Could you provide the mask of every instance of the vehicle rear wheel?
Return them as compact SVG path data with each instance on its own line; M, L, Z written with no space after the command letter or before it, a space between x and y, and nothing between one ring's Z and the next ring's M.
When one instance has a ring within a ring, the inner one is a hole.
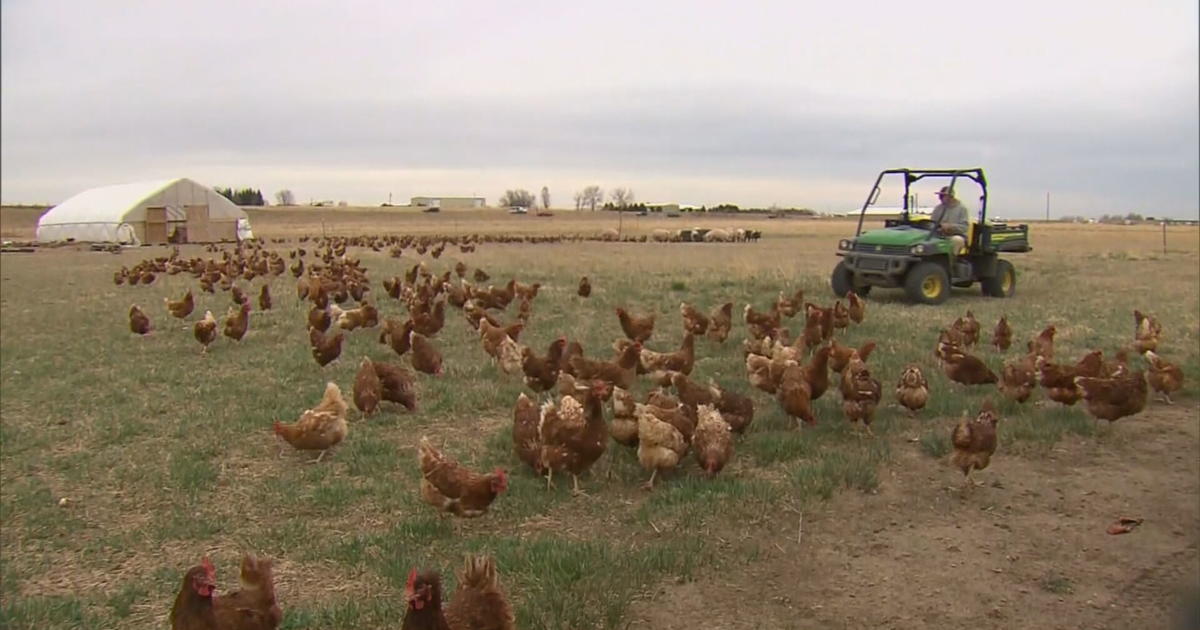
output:
M1016 278L1015 269L1011 263L1002 259L997 261L995 276L981 280L981 288L984 295L992 297L1010 297L1015 294Z
M910 298L914 301L927 304L940 304L946 301L950 293L949 277L944 267L932 262L921 262L912 267L905 278L905 289Z
M872 285L855 285L853 274L848 268L843 260L836 265L831 277L831 283L833 291L838 298L844 298L848 292L852 290L861 297L865 297L870 291Z

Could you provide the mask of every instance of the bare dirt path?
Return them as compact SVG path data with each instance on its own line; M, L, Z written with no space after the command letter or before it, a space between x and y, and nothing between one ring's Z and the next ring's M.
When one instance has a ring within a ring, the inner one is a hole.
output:
M897 443L876 495L844 492L803 518L803 538L798 545L798 516L779 514L780 525L761 541L765 558L684 585L665 585L632 608L631 629L852 628L1024 628L1028 629L1171 628L1180 600L1200 597L1200 407L1191 401L1172 407L1156 404L1140 416L1101 430L1098 438L1069 438L1042 453L1019 456L1000 451L980 477L985 485L963 495L958 472L921 453L916 443ZM1122 515L1144 518L1144 525L1125 535L1107 535L1108 525Z

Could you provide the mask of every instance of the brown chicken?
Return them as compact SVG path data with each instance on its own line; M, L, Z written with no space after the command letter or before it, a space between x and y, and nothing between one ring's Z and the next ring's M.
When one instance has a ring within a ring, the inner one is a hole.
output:
M587 386L582 388L582 402L572 396L562 396L557 405L551 400L543 404L540 411L538 438L541 444L541 468L546 471L548 486L553 486L552 476L555 471L571 473L573 480L573 494L580 494L578 475L589 469L606 451L608 440L608 428L604 420L602 400L611 394L612 387L602 381L593 381Z
M635 409L638 425L638 444L637 451L638 461L644 469L651 471L651 477L642 487L647 490L653 489L654 482L659 472L674 469L680 462L687 451L688 445L682 433L675 426L658 418L652 406L638 404Z
M870 426L875 411L882 397L882 391L880 382L871 376L870 372L865 363L861 359L853 358L843 373L840 383L840 389L842 396L842 410L848 421L855 423L861 421L867 433L872 434Z
M684 374L690 374L693 368L695 359L694 334L688 331L684 336L681 346L676 352L660 353L644 348L639 352L640 363L643 370L651 375L651 379L656 382L662 382L665 372L680 372Z
M393 402L402 405L407 411L412 412L417 410L417 400L413 374L406 369L397 365L373 361L372 365L381 385L381 397L383 401Z
M314 306L310 310L307 317L308 327L316 329L321 332L327 331L332 322L332 318L326 309Z
M372 415L377 409L382 397L382 383L369 357L364 357L356 376L353 391L353 400L356 408L365 415Z
M567 344L567 338L558 336L549 346L545 357L539 357L530 347L523 347L521 368L524 374L526 385L536 392L546 391L553 388L557 379L563 353Z
M485 352L494 358L499 358L499 349L502 341L507 338L517 342L525 324L519 321L508 326L501 327L493 326L487 319L482 319L479 323L479 334Z
M129 315L129 324L131 332L140 335L147 335L152 329L152 325L149 319L137 304L130 306Z
M787 295L782 291L779 292L775 303L776 309L782 316L791 318L799 313L804 303L804 293L802 289L797 289L793 295Z
M202 345L202 353L206 353L208 345L212 343L217 337L217 322L210 311L206 311L204 318L194 324L193 329L194 338Z
M249 303L249 299L241 287L234 284L231 288L231 298L235 306L241 306Z
M264 284L261 289L258 299L260 310L271 310L272 306L272 299L270 294L268 285Z
M850 321L849 310L844 306L840 300L836 300L833 306L831 315L832 319L832 325L834 329L844 329L848 328Z
M722 343L727 339L732 327L732 316L733 302L727 302L714 308L709 315L709 326L707 334L709 339L718 343Z
M754 419L754 401L749 397L734 391L725 389L710 379L709 384L709 389L713 398L716 409L721 413L722 417L729 425L734 433L740 434L744 433Z
M622 330L629 339L643 343L652 335L655 323L656 315L652 314L643 316L636 316L631 314L625 309L618 306L615 310Z
M849 291L846 296L848 303L849 318L857 324L861 324L865 316L865 302L853 291Z
M943 362L947 361L949 356L956 353L962 354L966 352L963 335L959 329L951 327L952 328L940 330L936 348L934 353L938 360Z
M1144 409L1147 398L1147 385L1144 373L1139 371L1108 378L1078 376L1073 380L1080 389L1088 411L1093 417L1113 422L1121 418L1135 415Z
M1039 382L1046 391L1047 398L1068 406L1073 405L1084 396L1082 391L1075 382L1075 377L1080 376L1097 377L1102 376L1104 368L1102 353L1098 351L1094 351L1084 356L1076 365L1067 365L1055 364L1041 357L1034 357L1034 366L1039 376Z
M168 311L175 317L180 319L184 319L193 312L195 305L193 292L189 289L185 295L179 300L174 300L164 297L164 302Z
M1149 366L1149 370L1147 375L1150 386L1163 397L1168 404L1173 404L1170 394L1179 390L1182 386L1184 375L1180 367L1163 359L1154 352L1149 350L1144 353L1144 357Z
M671 374L671 384L675 389L681 402L685 405L694 409L703 404L711 404L715 402L713 393L709 387L700 385L682 373L676 372Z
M1006 316L1002 316L998 322L993 332L992 345L999 351L1006 351L1011 346L1012 340L1012 330L1008 323Z
M411 318L413 329L423 335L430 337L434 336L444 327L445 319L445 300L437 300L429 311L418 311L414 313Z
M413 368L420 372L436 376L443 374L443 360L441 354L434 345L432 341L414 330L410 332L410 343L412 351L410 357Z
M541 461L541 443L538 435L540 419L539 409L532 399L527 396L522 392L518 397L513 410L513 426L512 435L515 452L520 460L531 467L538 475L543 475L545 471Z
M446 456L432 445L427 437L422 437L418 449L418 460L422 474L421 491L422 500L441 511L465 518L473 518L483 515L497 496L507 490L507 475L503 469L497 468L486 474L472 472Z
M876 342L870 341L866 342L858 349L840 344L835 340L830 341L828 364L829 369L838 374L842 373L852 358L856 356L864 362L868 360L870 356L877 346Z
M784 370L789 366L798 365L796 361L778 357L774 358L756 354L748 354L745 361L749 383L755 388L772 395L776 394Z
M245 335L248 329L250 306L248 302L242 304L236 309L230 308L226 316L222 333L227 337L236 341L240 341Z
M468 556L465 567L458 575L458 585L451 602L443 607L440 575L433 571L418 572L414 568L410 573L405 589L406 612L401 626L402 630L515 630L515 619L511 607L500 587L493 558L487 556Z
M914 364L909 364L903 370L895 390L896 400L909 411L910 415L919 411L926 406L929 396L929 390L927 381L920 367Z
M636 414L636 407L637 401L629 391L622 388L614 388L612 397L613 415L610 426L610 434L616 442L622 445L632 447L636 446L638 442L638 426Z
M681 302L679 307L681 316L683 321L684 330L695 335L705 335L709 326L709 318L687 302Z
M1036 337L1027 343L1027 349L1029 354L1043 358L1047 361L1054 359L1054 337L1056 333L1056 327L1053 325L1049 325Z
M641 348L641 343L633 343L626 347L614 361L597 361L581 356L570 356L570 365L575 376L582 380L603 380L615 387L631 388L636 378Z
M334 382L328 382L321 401L315 407L304 411L295 423L284 424L276 420L273 426L274 433L298 450L321 452L313 463L319 462L328 450L342 442L348 432L347 416L348 406L343 398L339 387Z
M213 630L218 628L214 609L213 596L215 588L215 568L206 556L199 565L192 567L186 572L170 613L171 630Z
M748 331L754 338L759 339L770 335L781 326L781 314L776 303L765 313L755 310L751 304L747 304L743 310L743 315Z
M332 336L328 336L314 328L310 328L309 331L311 350L311 354L319 365L323 367L337 359L341 353L345 335L341 331Z
M1026 355L1015 360L1007 362L1003 366L998 385L1000 391L1005 397L1022 404L1027 401L1038 384L1038 374L1035 357Z
M338 327L342 329L351 331L360 328L372 328L378 325L378 309L368 301L358 307L354 309L344 310L335 305L331 307L331 316Z
M1157 349L1162 329L1157 319L1153 316L1144 314L1138 310L1134 310L1135 326L1135 331L1133 348L1137 353L1142 354L1148 351L1153 351Z
M381 342L386 343L398 356L402 356L408 352L411 348L410 341L410 334L413 330L413 324L411 319L406 319L402 324L390 318L385 320L380 337Z
M966 487L970 488L976 485L971 478L972 471L986 469L997 447L997 424L1000 418L993 409L990 401L985 401L979 414L973 419L964 418L953 429L951 439L953 451L950 462L964 473Z
M944 373L951 381L965 385L971 385L990 384L998 382L996 374L978 357L959 350L955 350L946 355L942 365Z
M815 425L816 421L811 402L811 390L802 368L794 364L786 367L782 372L776 394L776 398L787 416L802 421L806 424Z
M578 284L577 294L581 297L587 298L591 295L592 287L587 276L583 276L580 280Z
M223 630L273 630L278 627L282 620L282 612L276 600L271 559L259 558L251 554L247 554L242 557L240 572L240 590L213 598L217 627Z
M954 323L952 327L956 329L962 333L962 342L964 346L969 347L974 345L979 341L981 327L971 310L967 310L965 316L957 319Z
M806 317L806 327L809 316L816 316L816 321L820 327L821 341L826 341L830 339L834 333L833 318L833 307L821 307L811 303L805 303ZM809 347L816 347L815 343L808 343Z
M802 366L802 370L809 387L810 400L818 400L829 387L829 376L828 363L830 352L830 346L821 346L814 354L811 360Z
M708 477L712 477L721 471L733 456L734 448L732 427L725 420L720 412L712 405L700 405L698 409L698 422L691 442L693 453L698 464Z

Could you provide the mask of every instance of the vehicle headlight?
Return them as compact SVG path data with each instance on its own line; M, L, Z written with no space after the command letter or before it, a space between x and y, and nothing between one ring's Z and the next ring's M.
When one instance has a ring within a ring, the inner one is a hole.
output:
M847 250L851 249L852 245L851 241L848 239L842 239L838 244L838 248L841 250Z
M911 253L918 255L923 255L926 251L926 244L917 244L910 248Z

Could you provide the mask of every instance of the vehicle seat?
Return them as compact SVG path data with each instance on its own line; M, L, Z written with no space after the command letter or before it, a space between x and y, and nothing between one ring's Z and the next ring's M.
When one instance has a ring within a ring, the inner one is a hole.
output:
M957 255L964 255L968 253L975 237L976 227L976 221L969 221L968 224L966 236L966 246L959 251Z

